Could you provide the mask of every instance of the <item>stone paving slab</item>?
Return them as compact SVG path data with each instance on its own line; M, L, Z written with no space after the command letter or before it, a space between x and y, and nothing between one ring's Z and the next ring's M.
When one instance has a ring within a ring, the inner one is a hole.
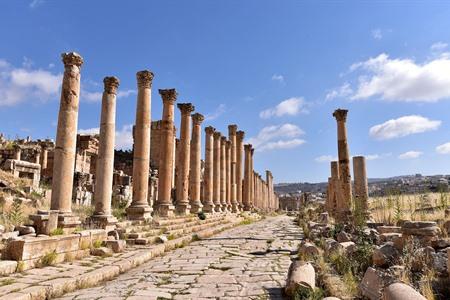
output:
M123 274L99 287L85 289L70 293L59 299L75 300L86 299L125 299L129 300L148 299L285 299L282 293L291 259L296 254L302 235L300 228L293 223L293 218L286 216L269 217L251 225L240 226L223 232L210 238L194 242L187 246L170 252L160 257L154 258L138 267Z

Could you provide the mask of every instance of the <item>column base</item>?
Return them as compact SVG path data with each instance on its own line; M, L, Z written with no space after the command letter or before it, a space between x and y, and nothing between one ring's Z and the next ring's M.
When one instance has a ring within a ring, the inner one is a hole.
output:
M210 204L205 204L203 207L203 212L208 213L213 213L215 211L215 207L213 203L208 203Z
M239 208L238 204L237 203L233 203L231 207L231 211L234 213L236 213L240 211Z
M179 203L181 204L176 204L176 208L175 209L177 214L180 215L185 216L183 215L188 215L190 214L191 206L190 207L189 203Z
M96 227L104 229L108 231L110 231L114 230L118 221L115 216L109 215L94 215L90 217L90 220Z
M196 214L202 211L203 206L201 202L199 200L198 202L192 203L191 204L190 213L195 214Z
M174 212L175 208L172 204L168 204L162 203L164 204L159 203L157 206L156 213L159 217L167 218L172 217L174 216Z
M222 212L227 212L228 210L227 204L223 204L222 202L221 206Z
M221 204L215 204L214 207L214 211L217 212L222 212L222 209Z
M75 216L71 213L62 213L60 212L58 216L58 228L62 228L64 233L66 234L74 232L81 223L78 216Z
M252 209L252 207L247 205L246 207L244 204L243 210L246 211L251 211Z
M128 220L144 220L144 221L152 219L151 215L152 211L151 207L147 205L144 205L140 206L131 206L126 209L127 217Z

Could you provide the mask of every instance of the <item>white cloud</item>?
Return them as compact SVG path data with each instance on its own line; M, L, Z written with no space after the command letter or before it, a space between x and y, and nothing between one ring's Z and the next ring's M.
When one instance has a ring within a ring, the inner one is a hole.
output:
M373 38L377 40L379 40L383 38L382 32L381 29L377 29L379 28L372 30L372 32L371 33Z
M220 104L216 109L214 112L210 113L205 115L205 121L208 121L216 119L224 113L226 112L226 105L224 104Z
M260 152L268 150L279 149L287 149L296 147L305 143L306 142L302 139L297 138L305 133L297 126L292 124L286 123L287 124L269 126L265 127L259 132L257 136L251 138L246 142L252 144L256 151Z
M372 160L376 160L381 158L381 156L377 154L370 154L365 156L366 160L370 161Z
M102 98L102 92L90 92L83 89L80 94L80 98L82 101L91 102L100 102ZM117 98L125 98L129 96L137 93L137 91L132 89L131 89L123 91L119 90L117 94Z
M351 99L366 99L375 96L379 96L382 100L394 101L417 102L435 102L442 99L450 97L450 57L443 55L422 64L417 63L411 59L391 59L387 54L383 53L376 57L354 64L350 68L350 72L359 71L364 73L357 79L359 80L357 89Z
M43 102L53 98L58 98L58 92L59 92L62 79L62 73L56 74L40 69L23 68L21 67L17 68L11 65L6 60L0 60L0 106L13 106L28 101L39 100ZM31 64L25 62L26 66Z
M116 131L115 136L115 149L131 149L133 144L132 129L133 125L129 124L128 125L124 125L120 130ZM79 135L80 134L88 134L92 135L95 134L99 134L100 129L98 127L96 128L82 129L78 130Z
M294 116L300 113L308 113L309 111L305 108L306 104L305 100L301 97L293 97L280 102L277 106L261 111L259 115L261 119L266 119L270 118L274 116L279 117L286 115Z
M282 84L285 84L284 76L279 74L274 74L274 76L273 74L271 78L273 81L277 81Z
M419 115L409 115L394 119L389 120L381 124L376 125L370 128L369 132L370 136L376 139L380 140L384 140L401 137L407 136L413 134L420 133L428 131L435 130L441 125L441 121L435 120L430 120L426 118Z
M326 94L326 101L331 100L335 98L341 98L349 96L354 93L349 83L347 82L340 87L331 91Z
M423 154L422 152L418 151L409 151L404 153L403 153L398 156L399 159L412 159L417 158Z
M436 149L435 149L437 153L442 154L450 154L450 142L446 143L445 143L436 147Z
M436 42L430 46L430 50L435 53L439 53L446 49L448 46L448 44L443 42Z
M41 5L46 1L43 0L32 0L29 5L30 8L35 8Z
M336 157L334 157L330 155L321 155L323 156L316 157L315 160L316 162L323 163L327 163L332 161L336 161L339 159Z

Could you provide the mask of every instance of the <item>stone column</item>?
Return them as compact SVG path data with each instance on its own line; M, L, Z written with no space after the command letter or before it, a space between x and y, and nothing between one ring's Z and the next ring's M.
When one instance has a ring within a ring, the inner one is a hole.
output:
M226 143L226 191L227 207L230 212L232 212L231 192L232 181L231 170L231 141L227 140Z
M266 179L267 189L266 193L267 197L268 206L267 206L269 210L273 210L273 180L272 173L268 170L266 170Z
M246 212L251 210L251 187L250 189L251 182L250 167L251 169L250 156L250 152L251 146L250 144L246 144L245 146L244 144L244 170L243 191L243 208Z
M221 193L221 133L216 131L213 135L214 139L214 146L213 153L214 157L213 170L213 196L214 208L216 212L222 212Z
M354 203L355 201L355 207L356 211L360 213L362 218L366 219L369 215L368 210L368 197L369 199L368 190L368 186L365 156L354 156L353 159L354 188L355 196Z
M214 176L214 139L213 135L215 131L214 127L210 126L205 128L205 166L203 182L204 188L204 192L203 211L211 214L214 210Z
M173 174L174 162L175 133L174 124L174 105L177 95L176 89L167 89L161 90L160 88L159 92L163 101L163 113L161 123L161 148L159 168L158 197L158 201L156 205L157 209L157 214L162 217L169 217L173 215L174 209L171 195Z
M232 124L228 126L229 132L229 140L231 145L230 150L230 196L231 208L232 212L239 212L239 204L237 198L237 183L236 179L237 179L236 175L237 169L237 125Z
M103 81L104 83L104 90L102 98L99 145L98 151L95 180L95 191L94 198L95 208L92 220L99 225L99 227L105 228L109 225L115 224L117 220L111 213L111 206L113 179L114 159L115 135L116 101L117 89L119 85L119 80L115 77L105 77Z
M240 208L243 208L243 160L244 146L243 142L244 138L244 131L237 131L236 138L236 187L237 201Z
M34 150L34 163L36 164L40 164L41 150L42 149L38 148Z
M336 214L341 201L340 198L340 183L339 166L337 161L333 161L330 163L331 169L331 173L330 194L330 203L329 205L330 209L329 211L330 215L335 216Z
M254 165L253 156L254 152L254 148L252 147L251 147L250 152L250 180L251 178L250 191L251 207L254 208L255 206L255 183L254 179L255 179Z
M83 58L78 54L74 52L62 53L62 59L65 66L61 91L61 95L56 138L56 143L54 153L52 183L51 210L55 210L59 211L58 220L58 227L64 228L68 227L71 228L75 227L80 223L77 217L73 216L71 208L76 148L76 143L80 85L80 68L83 63Z
M148 203L148 185L149 181L150 149L151 112L151 88L153 77L153 73L147 70L136 73L138 88L136 114L136 118L134 130L133 172L133 197L130 206L126 209L128 219L133 220L146 220L151 218L152 209Z
M343 205L339 208L338 219L340 221L347 221L350 216L351 212L352 194L352 190L350 169L349 156L349 152L347 140L346 122L347 114L348 110L341 109L337 109L333 114L337 121L338 149L339 166L341 189L340 188L341 196L341 205Z
M41 172L46 169L47 169L48 161L48 149L46 145L42 145L41 148L42 149L41 154L41 163L40 161L41 167Z
M177 151L178 157L178 165L176 181L176 212L181 215L189 214L190 210L189 199L189 179L190 157L191 112L194 112L194 106L190 103L180 103L176 106L181 110L180 138L179 147Z
M220 165L220 200L222 208L222 211L228 211L227 207L226 188L226 136L221 136Z
M201 124L204 120L204 116L198 113L192 114L192 120L193 126L192 130L191 147L190 156L191 154L190 162L189 185L189 197L191 208L191 213L197 213L201 211L203 206L201 202L200 194L201 188Z
M20 145L16 144L15 143L13 147L14 151L14 160L21 160L21 154L22 150Z

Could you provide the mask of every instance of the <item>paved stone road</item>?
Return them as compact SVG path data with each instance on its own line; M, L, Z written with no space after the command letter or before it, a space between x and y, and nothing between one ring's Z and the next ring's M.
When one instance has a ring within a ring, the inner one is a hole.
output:
M240 226L224 232L210 238L192 243L188 246L177 249L140 266L99 287L86 289L68 294L61 299L102 299L106 300L125 299L130 300L147 299L284 299L282 292L292 255L296 255L298 245L302 236L299 227L293 224L293 218L285 216L269 217L253 224Z

